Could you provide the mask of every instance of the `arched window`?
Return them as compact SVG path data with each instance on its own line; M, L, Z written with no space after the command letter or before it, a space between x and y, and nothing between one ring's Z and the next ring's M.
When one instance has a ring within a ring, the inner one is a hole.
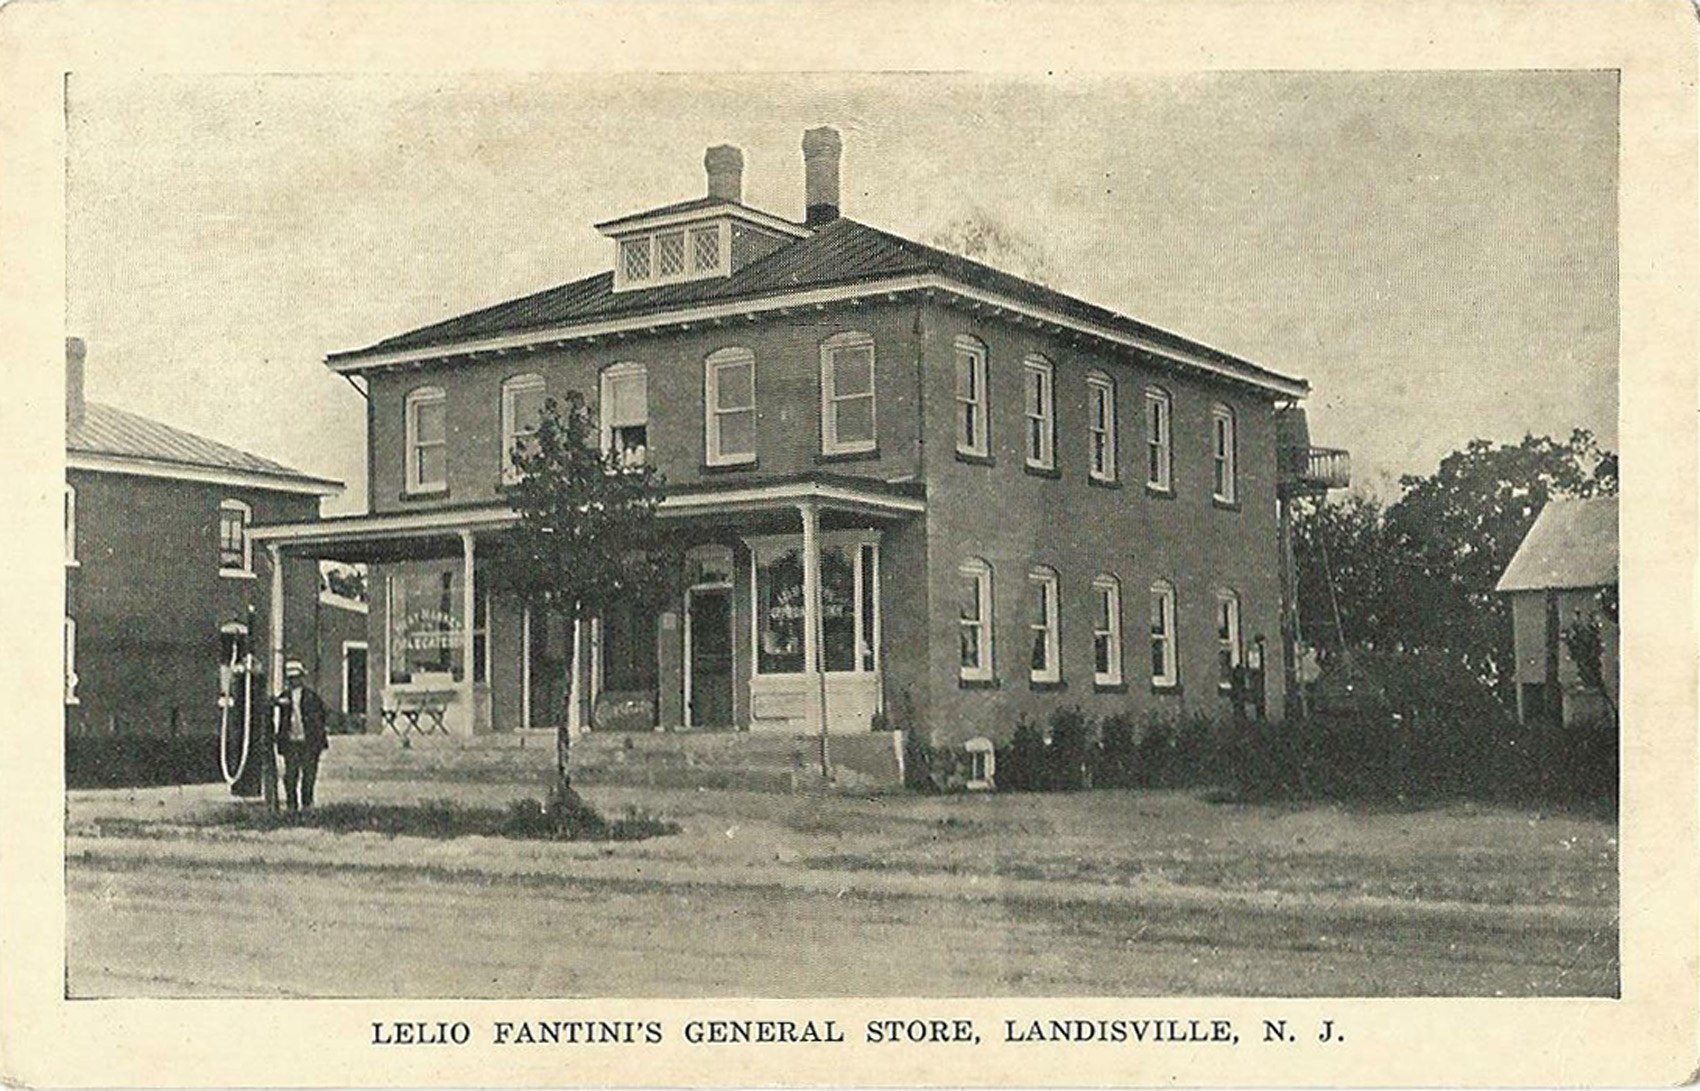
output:
M413 493L446 491L448 487L446 464L446 394L442 388L427 386L410 391L405 402L405 441L407 454L405 484L406 491Z
M875 354L873 337L863 332L844 332L827 339L821 347L822 452L826 454L844 454L871 451L877 446L875 406Z
M1031 354L1023 360L1024 408L1024 458L1027 466L1040 469L1053 469L1055 465L1055 435L1054 368L1051 362L1043 355Z
M1030 664L1030 680L1039 683L1055 683L1061 680L1058 586L1059 580L1055 570L1046 566L1036 566L1029 571L1030 612L1028 625L1031 639Z
M955 340L956 451L961 454L983 458L989 455L989 401L987 389L987 352L985 344L974 337L962 336Z
M1122 657L1122 624L1119 580L1111 574L1100 574L1092 583L1094 613L1093 632L1095 685L1119 686L1123 680Z
M1219 670L1218 687L1226 692L1233 688L1234 673L1243 661L1243 643L1241 619L1241 603L1238 593L1231 589L1224 588L1217 591L1216 615Z
M992 570L988 562L972 556L960 564L959 618L960 678L966 681L990 681L993 677L993 643L992 639L993 605Z
M77 625L73 617L64 615L62 629L64 677L64 705L75 705L80 703L76 690L79 682L76 666Z
M76 542L76 489L67 482L64 487L64 559L67 566L79 565Z
M1218 501L1231 504L1237 502L1237 452L1236 420L1233 410L1226 405L1218 403L1212 409L1213 496Z
M501 391L502 453L502 477L504 482L512 483L518 480L520 475L513 456L537 433L546 394L546 382L540 374L528 373L510 377L503 382Z
M599 385L599 411L601 442L604 451L616 454L621 465L631 467L642 466L648 463L648 421L647 370L644 364L632 362L620 362L605 368L601 374Z
M711 353L705 360L705 450L707 464L717 466L751 463L756 460L755 431L756 413L755 356L751 350L741 347L726 347Z
M1172 490L1172 404L1169 394L1160 387L1152 386L1145 390L1146 437L1147 442L1146 483L1150 489L1166 493Z
M1089 474L1092 480L1114 482L1118 475L1117 413L1114 382L1108 374L1095 370L1087 374L1089 437Z
M1176 633L1176 607L1175 590L1172 584L1164 580L1157 580L1150 588L1150 638L1152 685L1161 688L1172 688L1178 685L1178 671Z
M248 528L252 515L250 507L241 500L227 499L220 503L218 524L219 546L219 569L222 576L248 576L253 574L251 551Z

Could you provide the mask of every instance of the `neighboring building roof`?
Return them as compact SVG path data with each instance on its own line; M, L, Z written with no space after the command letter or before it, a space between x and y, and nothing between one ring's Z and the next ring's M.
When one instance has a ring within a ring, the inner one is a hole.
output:
M342 483L309 475L286 465L106 404L86 401L80 421L68 427L66 446L72 463L80 468L143 472L158 476L181 476L193 478L222 477L236 483L252 483L258 486L323 495L341 490Z
M1612 586L1618 583L1618 496L1606 495L1587 499L1553 498L1542 509L1495 589L1501 592Z
M787 244L727 276L614 292L612 272L605 272L409 331L361 349L329 354L327 363L357 367L363 359L631 316L659 314L693 305L750 300L800 291L929 274L1147 341L1160 347L1202 358L1233 373L1303 391L1305 383L1232 355L980 263L842 217L819 227L811 236Z

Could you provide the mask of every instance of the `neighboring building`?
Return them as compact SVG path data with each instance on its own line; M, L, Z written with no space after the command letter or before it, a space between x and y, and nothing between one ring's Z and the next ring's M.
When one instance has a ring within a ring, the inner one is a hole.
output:
M366 601L340 594L321 584L318 599L315 626L318 637L315 662L306 665L318 680L316 688L334 719L341 718L348 730L363 730L369 710L367 697L369 680L368 649L369 608Z
M1520 722L1557 722L1567 726L1592 719L1609 720L1611 711L1601 693L1583 684L1563 640L1563 631L1579 620L1597 618L1603 639L1602 673L1611 708L1618 704L1619 684L1618 658L1619 634L1615 605L1618 583L1618 496L1608 495L1586 499L1552 498L1541 511L1495 589L1510 598L1513 622L1517 708Z
M140 416L83 398L84 343L74 338L67 340L67 468L65 492L66 603L64 633L66 728L74 732L216 733L219 725L220 664L250 648L263 656L271 651L264 627L276 583L267 557L248 540L252 523L317 519L320 498L339 492L341 485ZM289 614L287 649L307 661L314 644L315 562L290 561L281 576ZM249 632L250 618L257 619L263 631Z
M1008 737L1017 720L1077 704L1089 715L1227 711L1226 679L1259 637L1280 655L1276 410L1306 395L1307 384L1067 295L839 216L839 135L820 128L804 134L806 219L798 223L742 204L742 153L725 145L707 151L708 196L603 222L614 269L328 357L329 368L367 384L370 511L358 516L263 527L255 537L284 556L370 563L372 703L446 702L450 731L481 732L553 725L566 715L570 627L488 595L477 570L483 547L516 519L502 495L510 448L527 434L546 394L576 387L599 409L603 443L662 470L670 490L661 510L690 542L688 592L665 611L602 618L587 642L579 705L596 725L796 731L866 731L879 709L910 708L937 742Z

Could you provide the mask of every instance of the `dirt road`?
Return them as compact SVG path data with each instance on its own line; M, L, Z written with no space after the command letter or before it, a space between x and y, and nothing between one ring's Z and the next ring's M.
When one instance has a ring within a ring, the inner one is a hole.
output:
M378 869L282 861L225 863L103 855L96 846L68 859L69 989L72 996L344 996L1255 995L1601 995L1616 989L1616 930L1558 922L1535 930L1515 923L1405 926L1371 917L1323 919L1301 904L1288 909L1227 904L1211 909L1039 899L904 895L559 876L467 876L425 866Z

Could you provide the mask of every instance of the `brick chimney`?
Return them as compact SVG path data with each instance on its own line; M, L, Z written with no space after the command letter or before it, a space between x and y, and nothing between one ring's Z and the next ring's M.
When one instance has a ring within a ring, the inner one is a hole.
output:
M704 165L707 176L707 193L709 197L741 203L742 191L743 156L740 149L731 145L718 145L707 148L704 159Z
M66 423L69 430L79 427L84 417L84 380L86 349L84 341L77 337L66 337Z
M805 165L805 223L810 226L825 224L839 218L840 161L842 146L840 135L836 129L824 126L806 130L803 135L802 146Z

